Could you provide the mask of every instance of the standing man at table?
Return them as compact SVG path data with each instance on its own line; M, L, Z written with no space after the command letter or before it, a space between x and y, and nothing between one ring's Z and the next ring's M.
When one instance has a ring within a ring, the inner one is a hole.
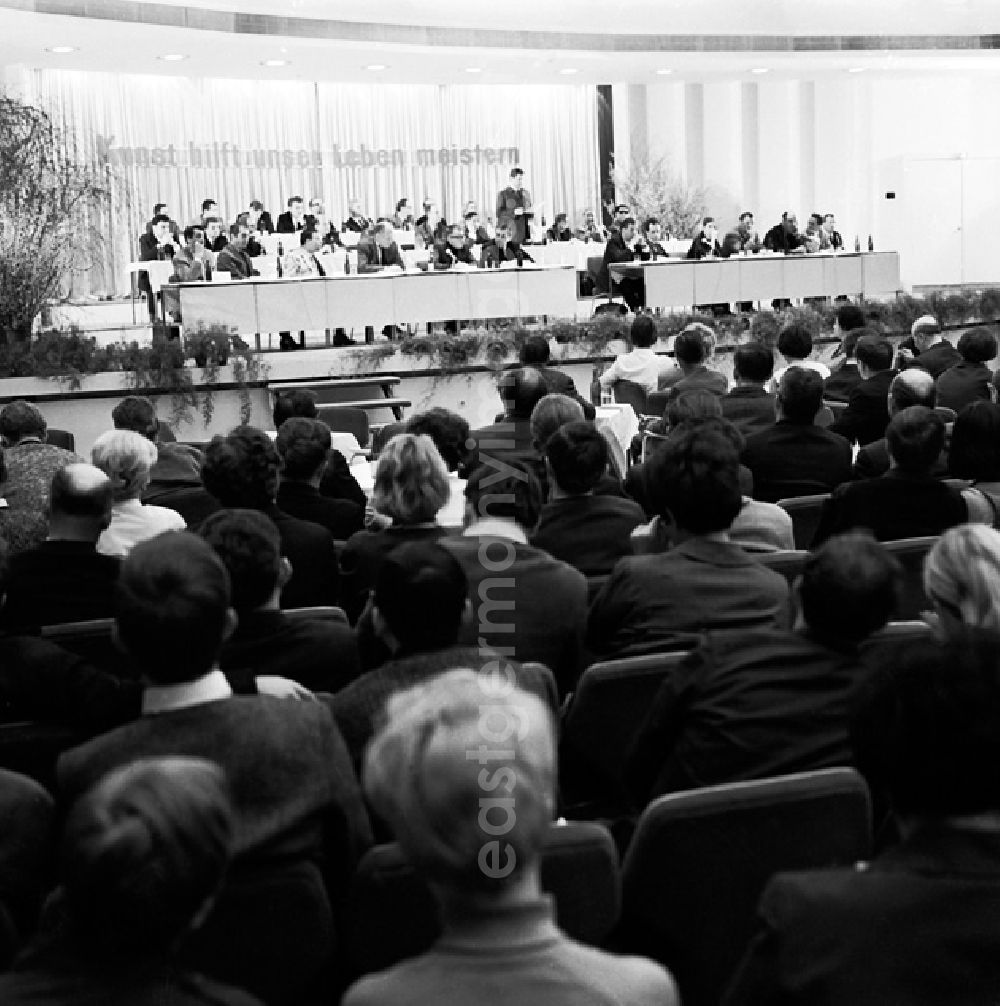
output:
M602 263L598 278L598 289L607 291L612 295L617 290L634 313L639 311L643 303L644 285L642 277L628 276L616 281L612 280L609 266L616 264L635 261L636 256L632 246L635 236L636 223L634 217L626 217L620 221L620 229L611 233L606 244Z
M530 220L533 216L530 193L523 186L524 171L518 165L510 171L510 184L498 194L496 215L498 228L504 224L511 224L514 241L519 245L530 239Z

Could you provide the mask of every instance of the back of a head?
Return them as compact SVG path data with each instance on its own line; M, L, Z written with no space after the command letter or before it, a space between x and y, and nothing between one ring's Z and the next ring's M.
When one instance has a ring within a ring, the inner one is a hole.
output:
M317 418L318 414L317 401L318 397L316 392L308 389L300 389L286 392L276 391L273 409L273 418L275 429L279 430L284 422L289 418L296 416L307 418Z
M432 439L428 436L403 433L390 439L379 457L375 475L372 502L377 511L392 518L397 525L412 525L433 521L437 514L450 498L450 485L446 466Z
M865 324L865 320L863 312L857 305L846 303L838 307L836 313L836 319L839 325L841 332L845 333L862 328Z
M630 332L630 341L634 348L650 348L657 340L656 326L652 316L641 312L633 320Z
M559 428L569 423L583 422L585 418L583 407L578 401L562 394L548 394L541 399L532 411L530 422L530 428L532 439L539 449L543 449L550 438Z
M519 459L509 457L504 459L503 472L491 465L481 465L470 474L465 490L465 496L477 519L501 518L514 521L525 530L531 530L537 523L543 502L541 489L537 477L527 464Z
M151 440L155 439L158 426L155 408L148 398L141 396L127 396L112 411L113 426L117 429L130 430L146 437Z
M859 364L863 364L873 372L881 372L891 370L894 352L891 342L878 335L863 335L857 342L855 352L856 358Z
M773 376L774 360L773 352L761 343L755 341L739 345L734 353L734 373L737 379L763 385Z
M555 736L550 712L538 698L513 687L500 695L487 676L466 669L450 671L421 685L395 694L388 702L387 721L368 747L363 784L374 809L388 824L412 863L452 897L466 895L474 899L500 893L537 860L552 818L556 779ZM468 752L481 750L485 741L493 746L488 773ZM483 788L486 775L492 788Z
M532 366L537 367L545 365L550 359L550 349L548 341L543 335L529 335L523 342L519 356L520 363L525 366Z
M950 474L957 478L988 482L1000 481L1000 405L983 400L967 404L957 416L952 429L948 457Z
M211 547L226 568L231 586L231 605L238 613L251 612L263 606L271 597L279 582L281 567L281 546L279 534L273 522L259 511L244 509L222 509L208 516L198 529L198 533Z
M888 451L897 469L907 474L926 475L930 473L944 448L946 432L944 420L932 410L922 406L913 406L896 413L891 419L886 431L886 438Z
M61 871L74 936L89 957L127 959L132 967L141 958L170 956L177 942L221 884L234 841L234 816L222 769L203 759L169 757L137 760L108 774L74 805L68 816L62 844Z
M26 437L35 437L44 440L47 432L47 423L42 413L35 405L24 400L17 400L4 406L0 413L0 434L8 444L14 444Z
M792 366L782 375L777 392L777 399L780 404L782 416L785 420L798 425L811 425L823 402L823 379L819 373L809 368Z
M113 500L113 489L111 481L105 473L95 466L83 463L74 463L57 470L52 480L49 501L49 509L53 519L62 517L95 521L95 529L109 516Z
M130 552L122 566L117 588L116 623L118 639L131 661L155 684L168 684L193 680L207 673L214 665L228 629L230 601L229 577L221 560L205 541L189 532L171 531L139 543Z
M692 367L703 363L708 355L706 332L710 333L706 326L696 323L685 327L676 337L673 346L676 361L683 367Z
M803 617L811 632L821 640L856 644L881 628L893 617L897 604L902 571L898 562L885 547L866 532L854 531L831 538L807 557L798 591Z
M704 390L691 390L682 393L668 403L665 412L665 417L669 427L673 428L685 423L696 423L703 420L723 417L722 406L718 395Z
M953 817L1000 812L1000 665L996 658L998 637L991 633L974 633L945 647L927 646L908 650L894 668L891 692L876 706L871 735L877 746L873 762L884 782L895 814L905 819L927 823Z
M739 480L739 455L735 442L713 421L701 426L681 429L667 441L647 463L646 481L650 494L650 501L660 516L668 522L672 520L678 528L692 534L707 534L726 531L740 512L742 501Z
M379 568L374 591L374 602L379 614L405 654L428 652L451 646L457 641L467 598L467 580L461 566L452 554L432 541L414 541L402 544L390 553Z
M449 471L456 471L465 460L469 451L468 443L470 431L469 422L460 415L442 407L435 407L410 417L406 424L406 432L417 435L425 435L431 438Z
M298 417L292 417L285 421L278 431L275 444L281 463L281 475L292 480L307 480L313 478L325 466L331 443L330 429L321 420Z
M245 507L263 510L274 502L278 487L280 460L274 443L266 433L254 427L242 426L234 429L227 436L215 436L205 449L202 470L202 478L205 489L225 507Z
M984 328L977 328L966 331L960 338L957 345L957 350L965 361L972 363L985 363L996 358L997 354L997 341L992 331Z
M965 629L978 629L1000 634L1000 532L986 525L968 523L946 530L928 554L924 563L924 589L929 599L944 615L941 624L949 637L963 634Z
M890 386L890 401L891 411L897 412L915 405L919 405L929 408L935 408L937 395L935 379L926 371L919 367L911 367L902 371L894 377Z
M803 360L809 357L813 348L813 335L807 326L799 322L790 322L783 327L778 335L777 348L787 360Z
M532 367L524 367L505 372L501 377L498 386L499 395L508 414L514 418L528 420L535 406L547 394L547 387L539 371Z
M139 498L149 482L150 470L157 460L158 452L156 446L142 434L129 430L116 429L103 433L93 444L91 454L93 465L105 473L111 482L114 501L118 502Z
M562 426L550 437L545 446L545 455L551 468L553 478L560 489L568 494L583 494L591 491L596 487L607 468L609 451L607 441L591 422L574 422Z

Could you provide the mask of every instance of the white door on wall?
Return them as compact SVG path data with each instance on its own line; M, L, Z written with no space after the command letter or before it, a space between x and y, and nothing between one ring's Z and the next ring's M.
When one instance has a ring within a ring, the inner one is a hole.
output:
M953 159L911 160L904 164L904 211L906 218L908 239L905 248L901 248L900 265L906 285L945 285L963 283L963 162L958 157Z
M963 211L962 215L963 283L1000 283L1000 245L997 240L1000 233L1000 160L983 158L963 160Z

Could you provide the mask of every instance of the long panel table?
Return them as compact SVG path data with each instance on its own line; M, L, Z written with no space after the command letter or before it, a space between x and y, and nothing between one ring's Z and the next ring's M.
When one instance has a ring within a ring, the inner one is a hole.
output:
M185 328L220 324L247 335L280 331L312 331L340 327L351 329L455 320L551 315L570 318L576 311L576 279L573 267L527 267L492 270L448 270L429 272L389 272L294 279L254 279L228 283L188 283L175 285Z
M697 304L763 301L821 296L848 296L881 297L894 295L900 290L898 252L871 252L800 255L766 255L735 256L727 259L670 260L613 264L609 268L615 280L630 276L643 277L646 308L688 307Z

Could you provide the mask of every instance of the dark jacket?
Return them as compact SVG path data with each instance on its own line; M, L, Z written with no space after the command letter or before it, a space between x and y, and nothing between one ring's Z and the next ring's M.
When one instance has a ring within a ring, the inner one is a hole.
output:
M883 476L840 486L825 503L813 545L819 545L831 536L855 528L868 528L879 541L937 535L967 519L966 505L959 491L930 476L908 475L893 469Z
M314 227L315 225L315 217L309 214L305 214L296 226L290 211L285 211L279 215L275 231L278 233L295 233L304 229Z
M852 760L850 736L850 713L854 696L867 673L854 647L834 648L804 634L766 628L750 632L712 633L663 683L647 718L640 729L628 763L629 783L637 808L665 793L849 764Z
M843 363L824 383L824 398L833 401L849 401L851 393L862 381L856 361L850 360Z
M544 504L538 524L530 537L530 544L571 565L587 576L599 576L609 574L619 559L632 553L631 532L646 520L643 510L637 503L616 496L600 495L584 495L551 500Z
M342 499L332 499L322 495L318 488L304 482L282 481L279 486L277 501L278 508L290 516L319 525L327 529L335 540L345 541L354 534L362 530L364 525L364 508L353 501Z
M235 280L246 279L259 274L252 264L250 256L247 252L238 250L231 245L227 245L219 252L216 262L216 270L227 273Z
M737 427L745 438L763 430L773 427L776 421L775 408L775 396L766 392L762 386L745 385L735 387L720 398L723 416Z
M708 257L722 257L722 248L717 240L712 242L702 235L694 238L686 254L686 258L690 260L699 260Z
M11 556L4 607L0 610L0 624L10 628L21 628L113 617L115 613L115 591L121 566L120 558L99 554L93 543L45 540L34 548Z
M913 360L902 361L898 369L907 369L913 366L918 366L926 370L936 379L942 375L948 369L962 362L962 357L954 346L946 340L942 340L916 355Z
M860 448L851 471L854 479L865 479L878 477L889 471L891 463L886 439L883 437ZM936 478L945 478L949 475L947 449L944 449L930 474Z
M140 261L171 261L176 253L175 245L171 243L159 246L153 233L144 233L140 238Z
M592 652L608 656L663 649L681 637L710 630L787 627L789 588L784 577L760 565L737 544L693 537L663 553L630 557L620 560L591 606L587 626L587 641Z
M395 242L384 248L377 244L374 237L364 237L357 244L358 268L358 273L377 271L388 266L406 267L398 246Z
M323 620L293 620L283 611L240 612L237 629L224 646L219 664L224 671L248 670L253 676L276 675L297 681L313 691L334 693L356 678L361 671L354 634L346 624Z
M993 1003L1000 987L1000 956L996 954L995 921L1000 915L1000 837L994 831L950 828L946 823L929 822L865 867L778 874L768 883L758 908L759 929L725 1001L730 1006L756 1006L779 1003L789 1006L841 1003L857 1006L939 1006L944 1003Z
M775 502L784 496L828 492L851 477L851 446L843 437L814 425L802 425L783 420L773 426L747 438L741 461L753 472L755 498L768 502ZM796 483L800 487L795 491L788 491Z
M476 267L477 263L472 251L471 246L467 245L457 248L446 241L436 241L434 245L433 262L434 268L446 269L457 263L461 263Z
M562 394L574 399L580 404L584 411L585 418L592 421L596 414L596 409L593 404L581 396L576 388L574 380L568 375L557 369L550 367L541 366L536 368L541 375L550 394Z
M345 457L339 450L332 449L328 452L326 465L321 480L319 490L322 496L333 499L344 499L357 503L363 510L367 505L367 496L356 480Z
M634 261L636 257L634 251L623 241L620 231L615 231L609 237L605 247L602 263L597 279L597 287L601 292L610 290L610 278L609 265Z
M791 236L785 229L783 224L779 222L766 233L763 242L765 248L772 251L787 253L804 245L805 237L800 233Z
M339 604L339 573L333 538L328 530L316 524L295 518L282 512L277 506L272 505L263 511L277 527L281 541L281 554L290 561L293 572L292 577L282 592L281 603L284 608L332 605Z
M988 366L982 363L974 363L963 360L943 372L936 380L937 398L937 406L949 408L958 413L969 403L981 400L992 401L997 397L992 382L993 375Z
M896 371L887 370L876 373L869 378L860 382L850 393L848 405L837 421L830 426L829 430L842 436L850 442L856 441L863 446L883 437L889 421L888 404L888 391Z

